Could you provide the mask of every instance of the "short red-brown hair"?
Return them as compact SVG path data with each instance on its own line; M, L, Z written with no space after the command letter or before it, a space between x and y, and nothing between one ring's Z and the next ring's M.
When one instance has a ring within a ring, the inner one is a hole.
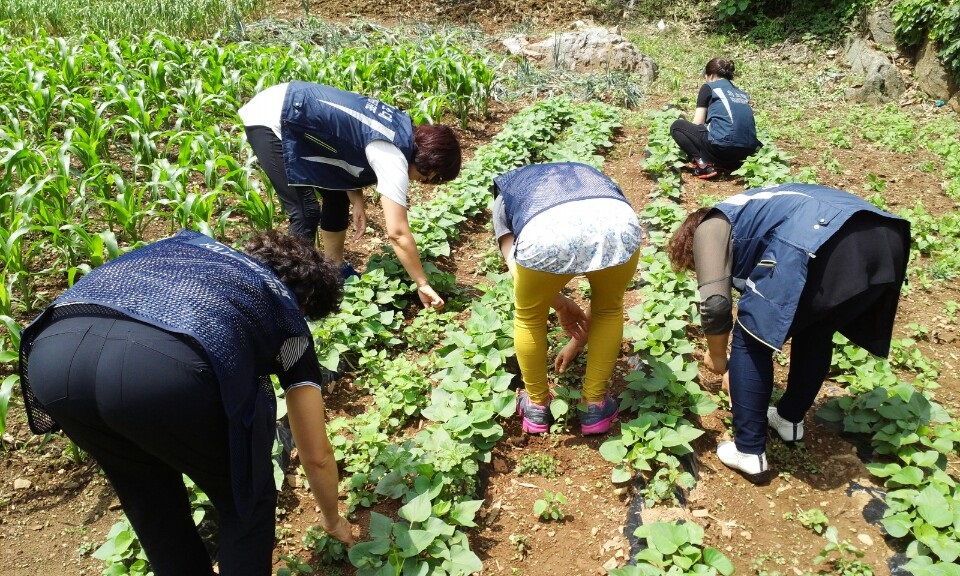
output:
M461 168L462 158L460 143L453 129L446 125L439 124L435 125L421 125L415 126L413 132L415 145L414 150L413 163L421 174L435 174L435 182L441 182L453 180L458 176Z

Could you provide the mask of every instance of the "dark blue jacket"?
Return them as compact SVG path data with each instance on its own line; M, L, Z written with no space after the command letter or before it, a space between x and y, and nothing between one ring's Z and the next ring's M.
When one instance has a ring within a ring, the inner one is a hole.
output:
M494 178L494 196L503 195L505 212L511 224L511 232L518 238L524 226L535 216L548 209L567 202L596 198L610 198L617 199L629 204L619 187L609 178L597 169L585 164L573 162L558 162L523 166Z
M745 191L716 205L732 225L733 283L742 292L737 307L737 321L748 333L778 351L787 339L806 280L809 261L823 244L834 235L854 213L866 211L894 220L902 220L849 193L821 186L804 184L782 184Z
M266 482L273 482L270 457L276 432L274 425L255 427L256 422L275 422L276 404L269 375L279 373L278 356L282 345L289 338L300 338L312 345L311 334L294 295L269 268L255 260L197 232L184 230L174 236L135 250L93 270L64 293L22 332L21 357L27 357L34 338L43 328L54 309L72 304L95 304L164 330L189 336L202 346L219 382L224 409L228 418L232 481L238 509L244 515L252 504L251 496ZM255 418L261 410L272 411L271 418Z
M709 141L716 146L755 149L759 148L762 144L757 138L755 121L752 109L749 104L749 96L737 88L728 79L720 79L706 84L711 88L711 99L707 109L706 122L709 126Z
M376 175L367 161L365 153L366 146L377 139L392 143L401 150L408 163L412 162L414 149L413 126L408 114L379 100L319 84L295 81L290 83L286 93L281 116L281 137L286 170L290 186L311 186L335 190L353 190L377 183Z

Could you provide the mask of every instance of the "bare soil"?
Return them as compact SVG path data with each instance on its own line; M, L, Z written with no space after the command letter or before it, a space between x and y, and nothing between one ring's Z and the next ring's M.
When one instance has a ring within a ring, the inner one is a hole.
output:
M618 487L610 481L611 466L597 452L604 438L582 437L578 432L532 437L522 434L516 417L503 422L507 437L495 448L492 464L484 468L482 526L471 534L472 547L484 562L483 573L534 576L603 574L608 567L623 565L638 548L632 533L637 524L676 518L698 523L706 530L706 544L719 548L733 561L739 574L819 572L812 562L826 541L795 519L799 512L819 507L842 538L860 549L876 574L890 574L899 545L887 539L876 520L882 513L882 488L870 477L854 445L808 414L804 448L791 450L775 439L768 444L768 457L780 474L767 486L754 486L721 464L714 453L718 441L729 436L729 412L721 408L698 423L707 433L695 443L697 453L690 463L699 481L677 506L646 508L638 493L639 486ZM102 564L89 556L122 514L116 497L94 462L75 463L58 437L45 444L28 431L18 396L14 396L0 464L0 575L31 576L38 574L101 574ZM495 33L523 23L560 30L576 19L596 16L590 2L578 0L544 3L529 0L482 2L442 2L400 3L377 0L312 1L311 12L349 19L357 16L387 24L413 21L471 23ZM921 201L933 215L957 209L942 193L938 174L919 171L914 167L923 160L938 161L924 152L906 156L879 150L867 142L855 141L851 150L832 150L845 170L838 175L820 174L821 183L857 192L865 190L864 164L880 168L894 210ZM937 399L955 414L960 407L960 391L957 324L944 317L945 301L960 301L960 286L953 280L926 292L915 286L901 301L895 337L905 336L910 322L930 326L930 338L918 344L923 354L940 364L941 374ZM608 151L605 171L619 182L637 209L647 203L656 183L642 170L645 130L626 125ZM281 554L310 559L301 537L319 519L311 496L305 488L287 485L281 494L275 567L282 567ZM448 263L464 286L476 282L475 266L492 245L484 224L473 224ZM489 118L478 120L462 135L468 158L475 147L489 141L520 104L513 108L495 105ZM743 183L734 177L703 181L684 174L688 208L701 196L725 197L742 191ZM542 522L533 514L533 504L546 490L568 496L563 522ZM560 466L556 478L518 475L517 468L523 456L549 453ZM327 399L331 418L345 411L344 399L357 400L348 376ZM376 234L348 247L348 259L359 263L384 240ZM816 165L818 153L777 142L801 166ZM315 558L311 562L318 574L354 574L351 565L319 566ZM278 4L272 15L295 19L303 15L297 4ZM613 391L618 393L629 370L625 353L615 373ZM711 392L719 391L719 379L704 370L700 379ZM819 402L842 391L828 381ZM369 511L361 511L355 518L364 532ZM638 303L638 293L629 293L628 306ZM666 102L648 101L643 108L657 108ZM779 367L776 380L781 387L786 373Z

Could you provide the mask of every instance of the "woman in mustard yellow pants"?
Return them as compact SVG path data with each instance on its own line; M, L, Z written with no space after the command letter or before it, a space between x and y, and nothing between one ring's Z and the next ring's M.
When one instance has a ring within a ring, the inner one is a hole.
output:
M582 163L566 162L523 166L494 179L494 229L498 245L515 279L515 347L525 388L518 395L518 413L523 417L523 430L534 435L548 431L551 420L547 374L547 324L550 308L555 310L564 329L573 339L555 363L560 370L588 342L587 365L582 391L585 408L578 411L583 434L604 434L618 414L617 402L608 394L609 380L621 347L623 327L623 298L637 268L643 232L635 213L618 186L600 171ZM576 275L585 275L591 286L589 315L559 291Z

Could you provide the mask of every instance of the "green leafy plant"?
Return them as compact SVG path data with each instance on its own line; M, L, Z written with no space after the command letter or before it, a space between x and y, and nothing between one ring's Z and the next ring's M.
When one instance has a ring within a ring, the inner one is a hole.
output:
M112 576L149 576L152 572L145 554L133 529L126 517L113 525L107 535L105 542L93 552L92 557L101 560L108 566L103 573Z
M960 71L960 10L960 6L955 2L938 2L934 0L899 0L892 5L892 15L895 25L895 31L897 38L906 44L914 46L921 44L928 37L940 47L938 54L943 62L955 72Z
M531 550L529 539L525 534L511 534L509 540L516 550L515 558L518 560L522 560L528 556Z
M519 460L516 469L517 474L521 476L539 476L547 478L554 478L558 475L556 459L551 455L546 453L538 452L536 453L523 455Z
M828 520L823 511L817 508L813 508L806 510L800 510L797 515L797 518L803 526L819 534L823 534L828 525Z
M839 539L837 527L829 526L824 534L827 543L818 554L814 560L814 565L829 563L832 573L844 576L872 576L874 573L872 567L860 560L865 554L847 541Z
M278 569L276 576L299 576L305 574L312 574L314 571L312 567L295 555L285 555L281 554L280 558L285 564L285 566Z
M303 537L304 544L323 564L330 564L336 562L341 562L347 559L347 547L341 542L328 534L320 528L316 526L312 526L308 528Z
M634 535L645 540L646 547L635 555L636 565L613 569L608 572L612 576L651 576L661 574L676 574L729 575L734 573L734 565L721 551L711 547L703 547L704 533L703 528L694 523L654 522L637 527Z
M357 567L357 576L369 576L388 573L401 574L429 573L435 570L442 570L448 574L469 574L480 570L483 566L478 557L470 550L465 534L456 530L455 526L447 523L432 515L430 494L422 493L412 499L397 511L402 522L395 522L390 518L375 512L371 513L369 529L370 540L355 544L347 553L352 564ZM458 505L450 517L467 525L473 525L473 516L480 502L468 505Z
M745 188L752 188L767 185L787 182L791 180L789 165L790 156L771 143L767 143L757 152L746 159L740 168L734 170L732 174L743 178Z
M544 490L544 497L535 501L533 507L534 514L546 521L556 521L563 520L565 516L562 507L568 503L566 496L559 492L552 492L548 490Z

